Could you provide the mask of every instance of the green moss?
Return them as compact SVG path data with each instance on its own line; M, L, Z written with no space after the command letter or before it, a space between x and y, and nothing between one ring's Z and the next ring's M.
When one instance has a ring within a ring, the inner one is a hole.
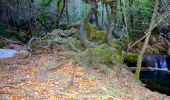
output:
M81 49L81 44L80 40L78 40L75 35L76 33L77 35L77 30L72 28L73 29L67 30L62 30L58 29L51 31L53 32L47 33L47 35L45 37L39 38L35 41L33 45L33 49L40 49L46 46L50 45L54 45L56 44L61 45L73 50L78 51ZM65 35L69 34L73 34L75 37L70 37L69 35L67 39L67 37L62 37L61 34L67 34Z
M81 44L80 40L76 39L78 38L69 37L67 38L65 43L67 47L73 50L77 50L76 51L80 50L81 46Z
M57 29L53 30L52 32L48 33L47 34L46 39L50 39L54 38L60 34L62 31L63 33L63 30Z
M113 58L112 54L113 56L112 52L114 52L111 50L113 49L104 44L101 45L95 48L88 48L80 55L79 60L80 62L92 64L102 63L106 62L107 63L112 63Z
M97 28L93 25L89 23L86 23L85 27L88 37L93 40L96 41L104 40L104 38L106 34L106 32L97 30Z
M53 31L49 33L48 32L46 36L39 38L38 38L33 42L32 46L33 50L41 49L42 48L49 45L50 44L57 43L54 41L58 41L63 42L60 40L63 40L59 38L61 38L59 35L60 32L62 32L62 30L56 29L57 30L53 30Z
M24 50L20 50L20 52L19 50L17 54L19 58L23 59L29 56L29 52Z
M138 54L128 53L127 54L125 60L128 62L132 63L136 63L138 59Z

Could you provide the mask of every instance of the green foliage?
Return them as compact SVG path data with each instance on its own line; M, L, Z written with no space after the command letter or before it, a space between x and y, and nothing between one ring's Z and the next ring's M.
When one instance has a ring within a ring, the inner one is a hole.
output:
M76 57L76 59L73 59L85 67L89 67L87 66L92 65L92 67L96 68L102 71L107 72L111 69L110 68L108 65L112 64L116 66L120 66L122 64L122 60L121 56L117 55L119 54L114 53L115 50L110 47L109 48L106 44L102 44L94 48L88 48L83 52Z
M63 1L65 0L56 0L56 6L58 11L61 10L61 9L63 5Z
M137 49L141 50L143 47L144 43L143 42L139 42L137 45Z
M125 60L128 62L132 63L136 63L138 58L138 54L131 53L127 53Z
M40 4L42 8L40 10L40 14L41 15L37 16L37 20L38 18L42 23L47 24L47 22L49 22L49 14L47 14L46 9L46 8L50 6L50 5L53 0L41 0L40 3ZM37 22L37 26L40 28L42 28L42 24L38 21ZM48 26L49 25L47 25L47 26Z
M85 26L88 37L93 40L96 41L104 40L104 38L106 34L106 32L102 31L98 31L96 27L89 23L85 23L87 24Z
M91 8L89 7L91 6L83 2L81 3L79 3L79 7L78 7L71 3L78 2L74 0L70 0L69 3L70 3L69 7L70 5L69 12L69 16L70 22L74 23L83 19L84 19L84 18L89 12Z
M53 0L41 0L41 6L44 8L50 5L52 1Z
M52 39L59 36L62 31L63 33L63 30L57 29L53 30L52 32L48 33L47 34L46 38Z
M2 41L0 37L0 48L3 48L5 45L3 41Z
M105 63L103 62L107 63L111 63L113 62L112 59L113 61L113 57L112 54L113 56L113 52L112 48L111 48L104 44L103 44L99 46L98 46L95 48L88 48L81 54L79 58L80 62L87 63L85 64L90 64Z
M81 47L81 43L80 40L76 39L78 38L69 37L66 39L66 43L64 43L68 46L67 47L73 50L79 51Z
M61 34L65 33L78 34L74 32L78 32L74 29L67 30L63 30L65 31L58 29L54 30L52 32L48 33L47 34L46 36L38 39L34 42L33 47L35 49L42 48L49 45L53 45L58 44L66 47L73 50L78 51L81 49L81 44L80 40L79 40L75 37L61 37Z
M149 48L147 48L146 52L149 54L160 54L159 50L151 47Z
M14 40L17 40L17 34L12 34L6 31L6 28L4 26L0 25L0 36Z
M27 38L28 38L26 33L24 32L20 32L18 33L17 34L17 39L23 42L27 42Z
M120 55L116 54L114 54L112 58L112 64L115 65L119 66L119 68L121 63L122 65L121 61L122 63L122 57Z
M130 9L129 9L131 14L132 14L134 18L133 19L134 28L140 30L140 29L144 30L148 24L147 22L149 22L152 15L153 4L154 0L134 0L134 1Z
M55 44L56 42L54 41L58 41L62 43L64 43L60 40L62 40L60 36L59 35L60 32L62 32L62 30L56 29L57 30L53 30L53 31L49 33L48 32L46 36L36 39L37 40L33 42L32 47L34 49L40 49L44 47L49 45L50 44Z
M152 16L153 2L155 0L138 0L140 1L136 1L136 5L139 4L141 4L137 7L139 8L139 12L141 17L148 17Z
M124 0L125 2L125 11L124 9L125 16L127 20L127 25L128 25L127 27L129 32L128 34L130 41L136 41L144 35L140 33L142 33L146 31L148 29L149 25L150 19L152 15L153 10L153 6L154 0ZM122 16L121 13L122 13L120 9L118 12L119 14L120 12L119 16L116 16L117 20L117 23L118 29L121 29L125 27L122 25L120 17Z

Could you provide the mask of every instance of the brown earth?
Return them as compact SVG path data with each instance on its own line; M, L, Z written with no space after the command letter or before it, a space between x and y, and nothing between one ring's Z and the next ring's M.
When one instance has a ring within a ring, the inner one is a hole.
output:
M106 100L166 100L170 99L170 98L157 92L153 92L147 89L142 86L132 78L132 73L123 68L119 80L116 76L116 72L114 71L115 67L113 64L112 68L107 72L109 73L104 73L100 70L94 69L91 67L85 68L80 65L69 60L64 59L64 55L69 53L73 53L75 52L68 51L54 52L40 51L35 53L29 57L25 59L20 59L16 57L0 60L0 100L8 100L6 99L13 100L70 100L74 99L79 100L101 100L99 99Z

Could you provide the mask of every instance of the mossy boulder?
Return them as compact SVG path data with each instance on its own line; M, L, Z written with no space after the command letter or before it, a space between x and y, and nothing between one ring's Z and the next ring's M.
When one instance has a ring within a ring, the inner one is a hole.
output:
M52 32L47 33L44 37L38 38L34 41L33 41L32 45L32 49L35 50L40 49L51 44L52 43L54 43L56 39L60 38L59 33L63 31L59 29L55 29L57 30L53 30ZM60 41L61 43L61 40L57 40Z
M79 58L80 62L92 64L97 63L104 63L104 62L108 63L112 63L113 57L113 52L112 48L111 48L104 44L101 45L95 48L88 48L81 54Z
M23 59L28 57L29 56L29 52L24 50L19 50L17 54L19 58Z
M126 56L124 60L124 64L125 62L127 66L132 67L136 67L137 66L138 56L140 54L130 53L126 53ZM142 59L142 64L144 60L146 56L143 56Z
M48 47L50 45L54 45L58 44L56 45L62 45L60 46L66 47L73 50L78 51L81 49L81 44L80 40L79 40L75 37L70 37L72 36L66 37L64 37L70 34L74 34L73 32L77 32L77 31L73 29L69 30L61 30L57 29L55 30L51 31L53 32L47 33L48 34L44 37L36 39L36 41L34 41L33 46L32 45L33 49L40 49L44 47ZM76 34L78 33L74 33Z
M76 39L78 38L69 37L66 39L66 43L65 43L67 47L73 50L76 50L77 51L81 49L81 44L80 40Z
M125 59L126 62L135 63L137 62L138 58L138 54L131 53L127 53Z
M85 27L88 37L89 38L95 41L99 41L104 40L104 38L106 34L106 32L97 30L97 28L93 25L87 22L85 25Z

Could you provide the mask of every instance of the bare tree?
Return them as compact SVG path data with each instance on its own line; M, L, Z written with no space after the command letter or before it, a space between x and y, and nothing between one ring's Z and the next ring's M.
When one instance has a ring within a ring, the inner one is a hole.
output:
M159 6L159 0L155 0L154 8L151 20L149 27L146 33L147 35L145 39L145 40L142 50L140 52L139 57L138 55L137 68L135 74L135 78L138 80L139 79L142 62L142 59L146 49L148 45L149 39L151 35L151 33L153 29L153 28L155 25L155 21L157 20L156 17Z

